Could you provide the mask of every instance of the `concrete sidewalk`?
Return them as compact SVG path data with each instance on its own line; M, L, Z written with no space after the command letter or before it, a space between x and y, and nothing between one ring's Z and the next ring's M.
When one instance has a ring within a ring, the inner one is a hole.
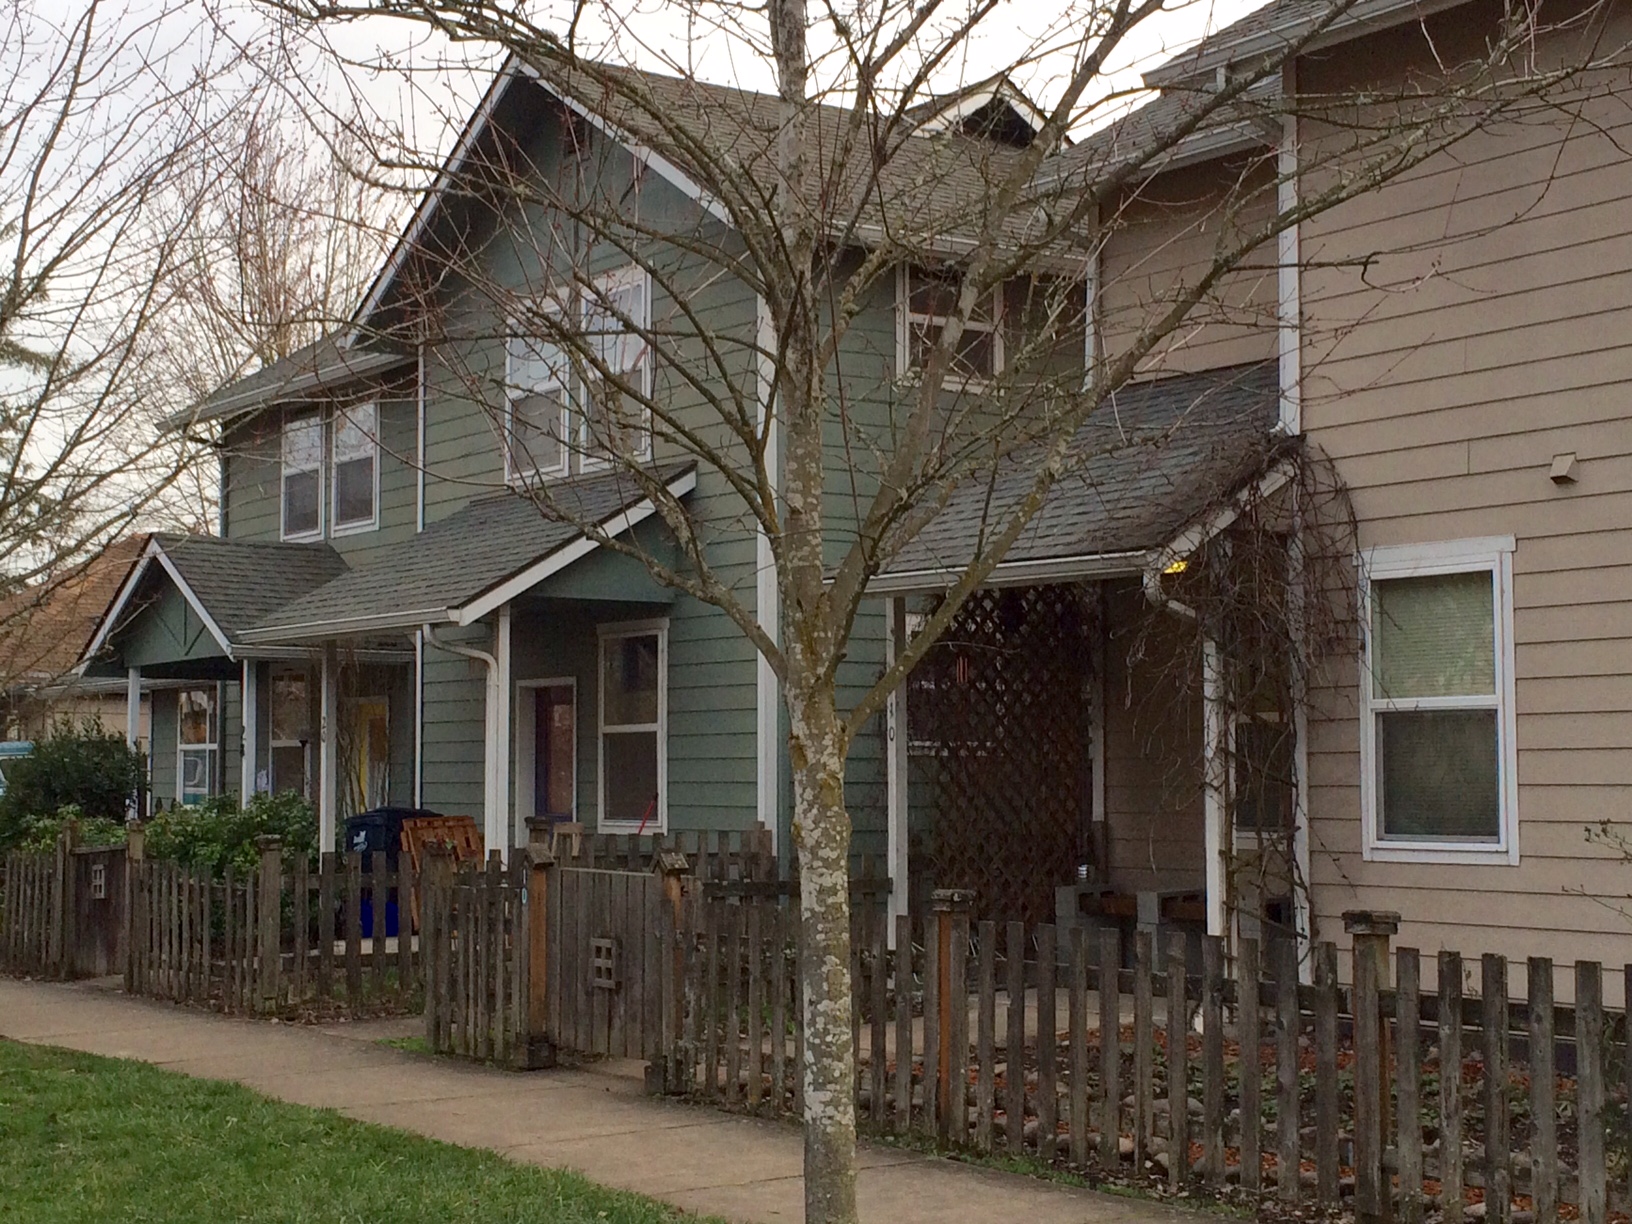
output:
M465 1146L492 1148L517 1161L576 1170L601 1184L651 1195L690 1211L752 1222L799 1221L802 1213L801 1142L796 1128L644 1096L637 1078L613 1070L558 1070L521 1074L395 1051L375 1039L390 1026L362 1025L318 1029L234 1019L124 996L104 985L23 983L0 979L0 1036L149 1062L191 1075L236 1081L280 1100L316 1106ZM1172 1208L1087 1192L884 1147L862 1147L859 1189L862 1219L893 1224L1013 1224L1098 1224L1111 1221L1176 1224L1196 1218Z

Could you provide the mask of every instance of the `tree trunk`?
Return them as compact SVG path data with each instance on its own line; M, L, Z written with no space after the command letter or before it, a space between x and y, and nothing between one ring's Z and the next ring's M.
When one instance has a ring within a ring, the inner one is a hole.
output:
M805 1054L803 1063L805 1224L853 1224L856 1219L854 1052L852 1041L848 864L851 823L844 802L844 750L831 682L790 702L793 728L794 835L801 865L801 951L799 965L804 1001L802 1018Z

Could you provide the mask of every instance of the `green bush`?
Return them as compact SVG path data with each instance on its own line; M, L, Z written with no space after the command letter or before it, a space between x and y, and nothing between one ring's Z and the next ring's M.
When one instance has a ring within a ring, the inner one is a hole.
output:
M311 806L301 796L288 792L273 795L257 794L246 808L239 809L235 795L213 797L197 805L176 808L157 814L146 825L145 855L150 858L175 861L209 870L213 875L221 875L229 864L237 871L249 871L259 860L256 838L265 834L280 837L285 855L305 854L310 859L317 847L317 819Z
M30 816L23 818L23 831L16 846L24 851L41 853L53 851L68 820L77 820L79 827L78 845L96 847L120 846L125 844L127 833L123 819L113 820L103 817L85 817L76 805L66 805L51 816Z
M6 790L0 798L0 850L12 847L29 835L30 823L41 818L52 819L65 807L74 806L85 820L123 822L129 797L145 782L145 762L140 754L130 748L122 737L89 720L79 725L66 718L57 721L28 757L8 761L5 767Z

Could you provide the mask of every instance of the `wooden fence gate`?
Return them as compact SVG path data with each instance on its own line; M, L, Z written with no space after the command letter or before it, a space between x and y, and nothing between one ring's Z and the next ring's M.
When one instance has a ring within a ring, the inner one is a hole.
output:
M11 852L0 863L0 970L12 973L65 978L102 976L119 971L124 961L126 852L123 847L78 847L76 831L70 828L53 851L42 853Z

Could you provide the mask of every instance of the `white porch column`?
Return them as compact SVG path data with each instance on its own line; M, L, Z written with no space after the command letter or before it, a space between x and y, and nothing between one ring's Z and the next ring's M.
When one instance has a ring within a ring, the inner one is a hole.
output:
M490 775L489 799L486 816L487 820L486 847L499 849L506 862L513 841L509 811L512 608L508 602L498 609L495 632L493 678L490 688L490 721L487 752Z
M253 659L244 659L242 664L241 698L242 726L240 805L247 804L256 792L259 752L258 665Z
M323 646L320 681L320 730L318 814L319 818L319 846L322 851L335 850L338 803L337 725L338 721L338 661L333 643Z
M896 916L909 914L908 760L907 686L904 681L889 695L886 713L886 772L888 859L892 885L888 934L890 946L894 947ZM906 615L904 599L898 597L887 601L886 667L892 666L906 645Z
M1229 767L1226 737L1229 733L1223 704L1221 659L1217 643L1209 637L1203 641L1204 799L1205 893L1207 934L1222 937L1226 931L1226 896L1225 845L1226 835L1225 772Z
M137 667L130 667L127 672L126 746L133 750L138 747L140 738L141 689L141 669Z

